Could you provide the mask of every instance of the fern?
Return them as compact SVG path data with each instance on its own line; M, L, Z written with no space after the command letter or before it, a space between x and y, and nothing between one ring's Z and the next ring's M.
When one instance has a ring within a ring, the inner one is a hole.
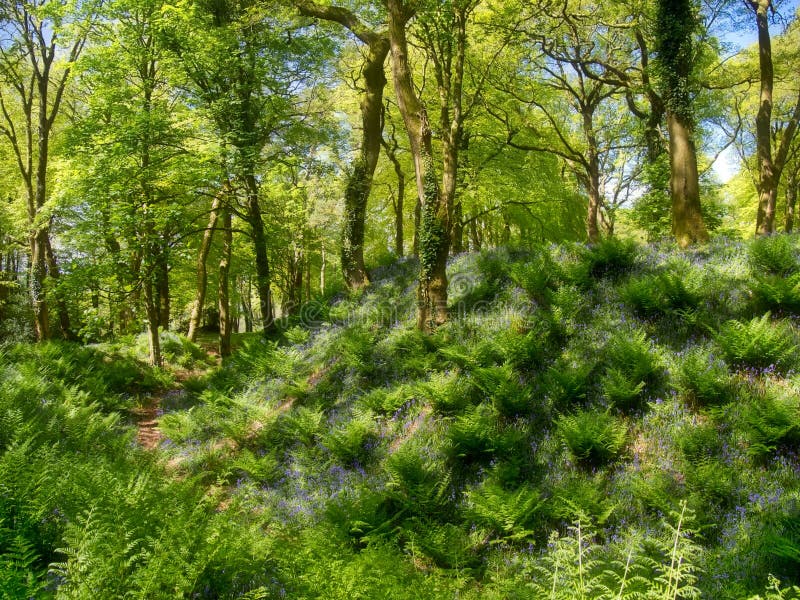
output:
M771 314L768 312L761 316L744 323L736 320L729 321L722 326L716 336L717 343L729 362L738 366L761 368L773 366L779 369L786 369L792 366L796 360L798 348L794 329L784 321L771 321Z
M627 435L627 429L624 423L609 413L592 410L585 410L567 415L563 415L556 421L559 434L576 461L588 467L597 467L612 461L620 455L626 443Z

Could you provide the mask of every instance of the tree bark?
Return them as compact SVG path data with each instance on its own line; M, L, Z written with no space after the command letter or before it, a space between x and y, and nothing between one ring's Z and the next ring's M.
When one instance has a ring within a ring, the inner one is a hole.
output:
M685 119L674 113L668 112L667 121L669 136L670 162L671 171L670 186L672 201L672 232L680 247L686 247L692 244L706 242L709 236L702 217L696 151L691 128Z
M391 140L391 144L383 140L382 144L385 150L386 154L393 166L397 180L397 196L393 200L393 207L395 218L395 237L394 242L396 255L400 257L404 256L404 240L403 219L405 192L405 173L397 156L398 144L394 134L394 128L392 125Z
M359 157L356 161L348 181L345 193L345 208L341 258L345 282L352 290L367 285L369 281L364 262L364 239L367 202L372 188L373 176L380 152L382 133L382 122L381 115L383 99L383 92L386 82L384 71L384 63L389 50L388 38L380 37L370 44L363 68L364 96L361 103L362 125L362 132Z
M69 313L67 304L63 296L61 291L57 289L57 283L60 278L60 272L52 247L50 240L48 227L44 238L45 244L45 254L49 278L51 279L54 290L54 294L59 321L59 326L63 339L68 340L75 340L76 338L71 328Z
M45 296L44 286L46 278L46 264L45 251L47 236L46 230L40 229L32 234L30 240L30 288L34 319L35 332L37 340L42 341L50 338L49 311Z
M228 190L221 190L213 199L209 215L209 219L201 241L196 265L197 271L197 289L191 312L187 336L190 341L196 341L197 331L201 325L207 287L207 261L216 225L219 215L222 196Z
M784 232L789 233L793 232L796 205L799 183L797 175L797 171L791 173L787 182L786 191L786 206Z
M363 251L367 202L372 188L374 172L380 152L382 133L382 113L383 91L386 84L384 64L389 51L389 40L386 32L378 32L369 28L349 10L336 6L322 6L310 0L297 0L296 4L301 14L339 23L348 29L363 43L368 46L362 69L362 81L364 85L364 94L360 105L362 121L362 127L359 156L354 163L345 189L345 206L341 250L341 261L345 284L353 290L368 285L369 280L364 261Z
M222 255L219 263L218 286L219 332L219 348L220 356L224 358L231 355L231 341L232 323L230 311L229 282L229 275L232 250L232 220L230 211L226 206L221 212L223 243Z
M449 247L449 222L448 208L441 198L433 162L431 131L426 111L414 88L411 70L408 60L408 46L406 34L406 26L414 11L402 0L387 0L389 31L391 45L393 82L398 104L408 135L415 169L417 189L421 207L421 217L419 237L420 272L417 299L418 310L417 327L425 332L447 321L447 287L446 264Z
M271 291L271 276L264 225L259 202L259 187L253 171L249 169L244 177L247 197L246 215L251 231L251 236L254 250L256 267L256 286L259 297L262 327L265 334L269 332L274 326L274 318Z
M771 0L748 0L748 4L755 13L758 31L760 80L761 80L759 109L756 118L756 147L759 164L759 177L758 188L759 200L756 225L756 235L771 235L775 230L776 207L778 187L791 143L796 133L800 114L800 92L789 122L781 132L780 142L774 156L772 150L772 120L774 75L768 19L768 13L772 4Z
M774 76L771 52L771 42L768 24L768 12L772 0L750 0L748 3L755 12L758 32L759 54L759 67L761 83L759 108L756 118L756 133L757 155L759 163L759 182L758 186L759 198L756 227L756 235L767 235L774 232L774 222L777 185L771 151L771 116L773 104L773 94Z

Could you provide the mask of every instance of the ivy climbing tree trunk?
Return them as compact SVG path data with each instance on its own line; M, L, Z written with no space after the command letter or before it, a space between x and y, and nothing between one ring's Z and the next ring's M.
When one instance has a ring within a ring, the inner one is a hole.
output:
M390 41L391 45L393 82L398 104L408 135L415 169L417 190L421 208L421 215L419 231L419 250L420 270L417 297L418 312L417 325L419 329L426 331L447 321L447 285L446 264L449 247L449 222L448 207L441 197L433 161L431 131L426 110L415 90L409 61L406 28L409 21L414 15L414 8L403 0L387 0Z
M341 243L341 261L345 284L352 289L368 285L369 281L364 261L364 240L367 202L372 188L373 178L380 152L382 136L382 115L383 93L386 83L384 64L389 51L388 33L371 29L351 11L337 6L323 6L309 0L297 0L296 4L301 14L341 24L354 34L367 48L361 71L364 88L360 106L362 125L359 155L352 166L345 190L344 222Z
M707 241L708 235L701 212L700 193L696 151L693 134L694 125L691 84L690 79L692 66L695 62L693 36L697 23L691 0L657 0L657 30L656 53L661 65L662 78L661 83L663 100L666 108L670 155L670 191L672 199L672 232L679 245L683 247Z

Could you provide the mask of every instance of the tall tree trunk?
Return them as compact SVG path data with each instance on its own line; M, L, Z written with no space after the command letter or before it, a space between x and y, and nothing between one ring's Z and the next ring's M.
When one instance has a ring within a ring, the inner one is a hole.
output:
M593 244L600 241L600 235L598 223L598 218L602 203L600 191L600 171L597 139L593 119L594 114L597 104L593 103L587 103L582 115L584 135L587 141L587 149L585 167L585 177L584 182L586 186L589 200L588 204L586 222L586 229L588 241Z
M759 200L756 227L756 235L768 235L775 232L776 205L778 188L791 143L795 136L800 118L800 92L789 122L781 131L780 142L773 157L772 148L772 119L774 76L771 47L771 41L768 24L768 13L772 3L771 0L748 0L748 4L756 15L759 49L759 66L761 83L759 108L756 118L756 147L759 164L759 179L758 186Z
M274 327L274 318L271 294L271 278L265 230L259 202L259 186L251 169L248 174L244 176L247 196L246 216L250 227L255 257L256 269L256 286L259 297L259 301L263 331L266 334Z
M412 248L414 257L419 259L419 238L421 222L421 217L422 211L419 196L415 196L414 215L414 230Z
M671 169L670 188L672 199L672 232L679 246L683 247L707 241L709 236L702 217L696 151L691 128L685 119L674 113L668 111L667 120L669 136L670 165Z
M414 88L411 70L408 60L408 47L405 27L413 12L403 0L387 0L389 30L391 46L393 81L399 107L408 135L415 168L418 195L421 205L421 218L419 239L420 272L417 299L418 310L417 327L426 331L447 321L447 287L446 264L449 246L449 221L448 208L440 196L433 160L430 126L425 108L418 97Z
M216 224L218 220L222 196L227 190L223 190L214 197L211 207L207 226L204 231L199 250L196 264L197 274L197 287L190 317L187 336L190 341L196 341L197 332L201 324L207 286L207 261Z
M384 71L384 63L389 50L388 38L378 37L370 44L364 65L362 77L365 89L361 103L362 127L360 154L353 167L345 192L345 207L341 257L345 283L351 288L359 288L369 283L365 265L363 251L367 202L371 191L374 172L380 152L382 135L382 120L383 92L386 82Z
M40 229L33 234L30 239L31 256L30 261L30 287L36 337L40 341L50 339L49 311L45 296L45 282L47 273L45 251L47 240L47 233L45 229Z
M374 173L379 155L382 136L382 112L383 92L386 82L384 63L389 51L389 40L386 34L371 29L352 12L343 7L319 5L312 0L294 0L301 14L338 23L352 32L367 48L362 70L364 93L361 103L362 128L359 155L352 167L345 191L344 227L342 233L341 260L345 284L352 289L367 285L369 281L364 262L363 250L367 202L371 191Z
M760 169L758 186L759 198L756 227L756 235L767 235L774 232L775 207L777 194L777 180L772 159L771 142L771 118L773 103L773 94L774 76L771 52L771 41L768 24L768 13L772 0L749 0L749 4L756 14L759 49L759 66L761 83L759 108L756 118L756 132L757 154Z
M453 214L452 233L451 237L452 253L457 254L464 251L463 239L464 235L463 218L463 208L462 204L459 200L454 207Z
M158 304L157 291L152 279L152 273L143 283L144 289L145 310L147 317L147 328L149 355L149 361L152 366L162 366L162 357L160 343L159 332L160 314Z
M231 341L232 323L230 311L229 284L229 275L232 250L232 220L230 210L226 207L221 211L222 222L223 244L222 254L219 265L218 286L219 332L219 348L220 356L224 358L231 355Z

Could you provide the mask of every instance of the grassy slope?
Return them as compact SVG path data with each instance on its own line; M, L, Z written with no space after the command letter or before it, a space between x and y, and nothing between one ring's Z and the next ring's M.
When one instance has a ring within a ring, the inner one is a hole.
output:
M795 585L800 564L800 378L795 315L800 307L798 238L774 238L751 246L725 241L691 252L610 242L590 250L576 246L458 256L450 264L452 321L429 337L413 330L413 263L405 262L380 270L368 290L328 305L306 306L305 324L288 330L281 344L250 339L222 369L188 383L188 395L168 407L160 425L167 438L153 457L122 444L98 445L75 463L107 474L108 487L96 480L89 502L70 487L50 503L47 493L25 523L33 523L41 511L73 512L54 521L48 538L32 525L20 526L19 487L2 496L0 534L31 556L6 573L40 572L48 562L62 562L42 579L70 598L103 585L129 590L131 597L173 597L408 598L411 589L418 598L561 598L672 597L745 598L765 589L769 572ZM18 487L31 475L11 460L24 441L3 435L1 468ZM12 415L20 401L4 388L0 413ZM25 361L6 352L6 370L25 374ZM42 449L39 473L61 460ZM62 385L52 395L62 405L72 389ZM89 399L113 397L114 390L88 390ZM118 406L93 407L100 419ZM53 553L54 544L70 548L66 555ZM126 531L127 544L112 541Z

